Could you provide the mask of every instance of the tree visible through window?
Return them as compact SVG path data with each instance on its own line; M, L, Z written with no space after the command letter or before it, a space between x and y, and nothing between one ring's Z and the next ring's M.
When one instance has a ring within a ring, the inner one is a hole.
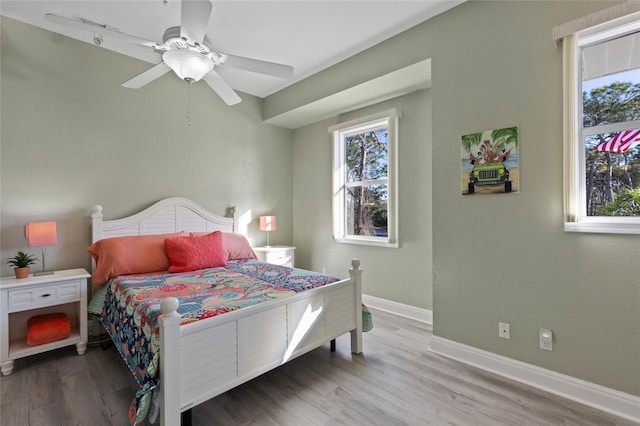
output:
M565 90L565 230L574 231L640 234L640 54L640 13L636 13L581 30L564 37Z
M346 184L347 194L347 234L365 236L388 236L388 230L387 215L388 187L387 165L388 161L388 128L384 126L378 128L365 130L345 135L347 180Z
M583 90L583 127L588 131L582 131L585 135L585 168L586 212L588 216L640 216L640 136L640 128L631 128L615 132L599 132L604 126L636 121L640 120L640 69L611 76L598 78L590 82L584 82L583 88L594 87L588 90Z
M334 189L333 204L334 238L340 242L393 246L397 246L397 236L395 176L396 170L395 164L396 126L397 117L395 111L385 113L332 127L334 159L333 164L333 185Z

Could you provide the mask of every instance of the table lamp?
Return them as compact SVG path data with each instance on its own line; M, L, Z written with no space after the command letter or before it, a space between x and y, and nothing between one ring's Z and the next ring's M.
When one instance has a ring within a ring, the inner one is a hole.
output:
M262 231L266 231L267 233L267 242L266 246L269 247L269 232L274 231L277 229L277 221L275 216L260 216L260 230Z
M44 247L49 246L56 245L57 243L56 222L51 221L49 222L43 222L27 223L27 238L29 247L42 247L42 271L34 273L35 276L53 274L53 271L47 271L45 267L45 256Z

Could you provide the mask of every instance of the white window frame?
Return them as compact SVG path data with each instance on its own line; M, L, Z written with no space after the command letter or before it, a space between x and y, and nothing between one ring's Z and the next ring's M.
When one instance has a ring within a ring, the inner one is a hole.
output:
M397 170L398 120L401 115L399 110L393 109L335 125L329 128L329 132L332 133L333 157L332 179L333 183L333 237L336 242L343 243L395 248L399 247L398 235L398 187ZM347 180L344 136L359 130L372 128L386 126L388 130L387 185L388 192L387 211L387 237L350 235L346 233L346 196Z
M630 234L640 234L640 217L586 216L586 197L584 137L589 134L612 132L634 127L639 122L628 122L594 128L583 129L582 104L582 75L581 54L582 48L640 30L640 13L635 13L567 35L563 40L564 100L564 192L565 207L564 230L570 232L584 232Z

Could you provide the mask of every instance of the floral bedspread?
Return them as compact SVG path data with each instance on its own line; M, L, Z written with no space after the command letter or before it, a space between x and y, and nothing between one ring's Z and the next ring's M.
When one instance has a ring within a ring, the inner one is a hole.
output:
M160 272L116 277L109 282L105 295L105 301L100 319L140 386L140 390L132 403L129 414L130 424L136 424L146 418L150 408L152 391L156 386L158 378L159 334L157 319L161 312L160 307L161 300L166 297L176 297L180 301L178 311L182 318L181 325L222 314L256 304L288 296L298 292L336 282L339 278L304 270L273 265L250 259L230 260L228 266L198 270L186 273L176 273Z

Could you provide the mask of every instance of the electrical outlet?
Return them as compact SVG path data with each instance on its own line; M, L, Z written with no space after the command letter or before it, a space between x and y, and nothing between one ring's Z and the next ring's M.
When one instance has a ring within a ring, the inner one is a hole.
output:
M539 334L540 349L551 351L553 350L553 332L550 330L541 328Z
M510 324L506 323L499 322L499 337L502 338L506 339L510 339Z

